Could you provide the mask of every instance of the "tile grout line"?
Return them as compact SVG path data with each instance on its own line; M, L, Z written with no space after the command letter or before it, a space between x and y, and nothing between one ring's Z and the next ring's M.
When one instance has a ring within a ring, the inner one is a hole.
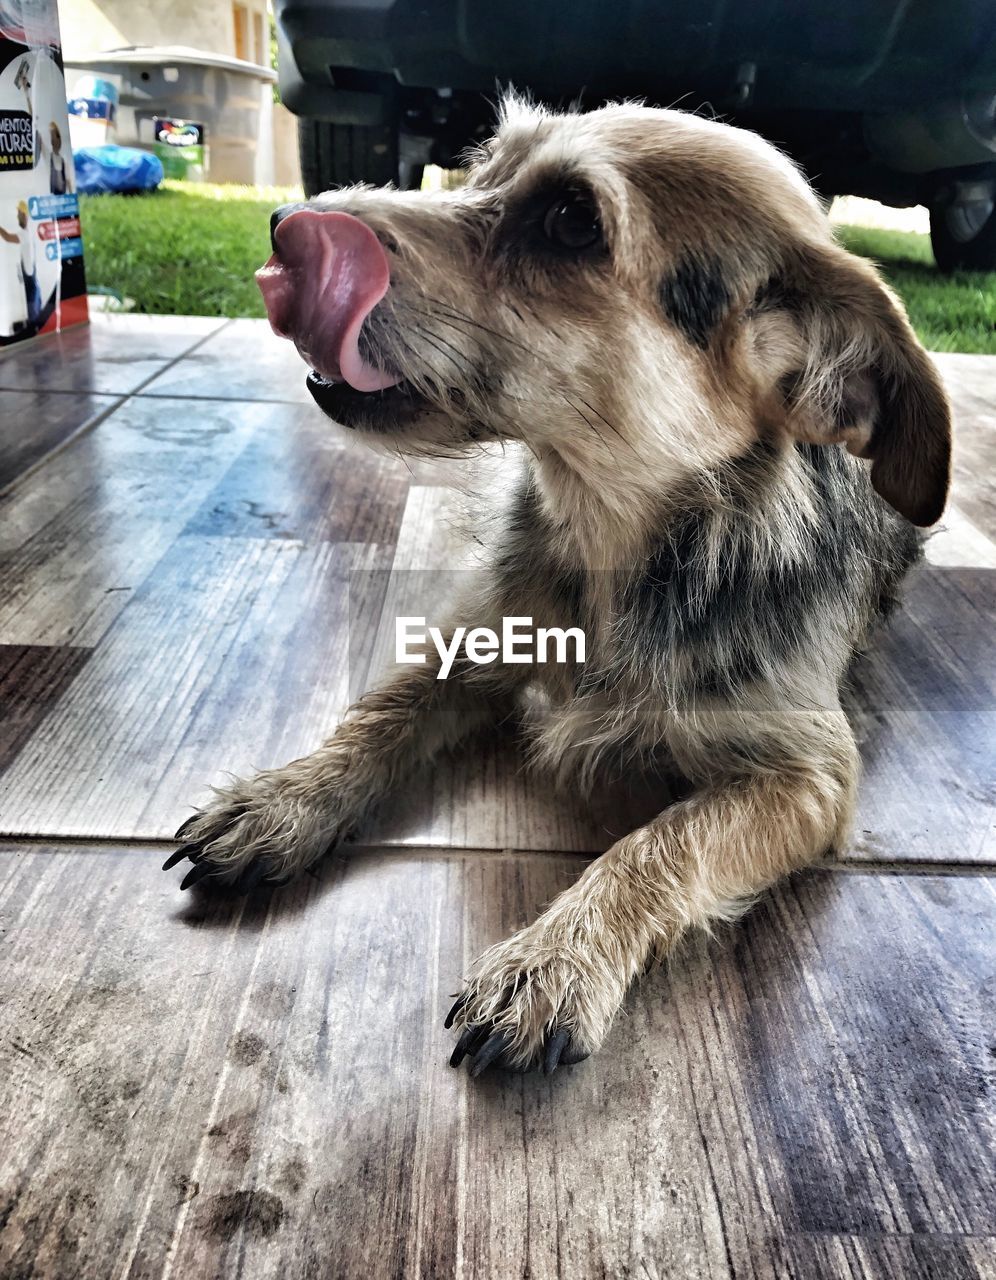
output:
M285 405L307 408L309 403L302 400L294 400L283 398L237 395L230 396L199 394L185 394L168 391L150 393L137 390L129 394L144 400L169 400L217 403L243 403ZM165 369L158 372L155 377L167 371Z
M845 858L816 864L810 869L853 874L868 873L890 875L928 875L932 874L953 875L978 875L987 876L996 875L996 863L986 860L975 862L940 861L932 863L923 861L896 859L885 859L880 862Z
M408 845L385 843L355 843L336 853L333 858L348 858L355 854L365 855L373 853L400 857L453 856L515 856L560 857L591 861L600 856L599 852L561 849L531 849L514 847L459 846L425 843ZM882 875L965 875L996 876L996 863L990 861L972 862L939 861L934 863L900 859L886 859L880 862L841 858L817 862L799 869L802 873L816 871ZM132 850L151 854L167 851L179 843L173 838L153 837L49 836L36 834L28 836L4 833L0 837L0 853L49 846L54 852Z
M129 397L127 393L113 399L111 403L85 421L70 434L0 489L0 501L5 499L38 473L48 464L82 437L96 428L126 403ZM96 395L102 393L82 393ZM74 394L68 392L60 394Z
M153 380L169 370L196 350L204 343L232 324L232 319L226 319L216 328L201 337L190 347L182 353L165 362L162 367L149 375L128 393L106 393L68 389L45 391L48 395L76 395L85 394L95 396L106 395L114 401L92 416L24 471L12 479L7 485L0 489L0 501L5 499L85 435L90 433L126 404L130 399L139 395ZM24 388L12 388L11 390L30 391Z
M231 317L223 320L218 327L203 335L182 353L167 361L162 368L153 372L128 393L128 398L140 395L149 384L187 358L202 346L222 332L233 323Z

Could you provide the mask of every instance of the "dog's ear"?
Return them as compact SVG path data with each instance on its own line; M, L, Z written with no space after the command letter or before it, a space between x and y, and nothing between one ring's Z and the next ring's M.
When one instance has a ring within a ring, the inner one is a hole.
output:
M918 526L936 523L944 508L949 483L951 438L949 405L937 371L917 339L898 300L869 264L831 245L797 248L758 294L750 315L757 330L755 346L775 376L773 389L786 427L799 438L815 443L844 443L852 453L871 460L871 484L893 507Z

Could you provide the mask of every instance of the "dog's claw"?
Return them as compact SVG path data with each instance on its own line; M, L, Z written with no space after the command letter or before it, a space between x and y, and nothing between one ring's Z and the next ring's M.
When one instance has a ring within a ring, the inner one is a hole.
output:
M194 824L202 815L199 813L195 813L186 819L180 826L175 833L174 839L178 840L182 840L184 836L191 828Z
M505 1060L505 1055L512 1041L509 1029L498 1030L493 1022L471 1023L464 1026L449 1060L450 1066L457 1068L465 1058L470 1057L469 1074L475 1079L493 1065L509 1071L526 1072L538 1068L548 1077L559 1068L574 1065L590 1056L588 1051L580 1048L568 1029L554 1025L537 1057L514 1065ZM445 1024L448 1028L467 1005L468 998L465 992L456 1002L447 1015Z
M195 864L186 874L180 884L180 889L185 890L216 871L216 869L210 862L201 862Z
M196 855L202 846L196 842L191 842L183 845L173 852L164 862L162 868L164 871L170 869L185 858L190 857L192 862L197 862Z
M497 1030L492 1019L481 1023L465 1023L449 1059L449 1066L456 1068L469 1056L469 1074L475 1079L493 1065L510 1071L523 1072L538 1069L548 1077L560 1067L572 1066L588 1057L590 1052L579 1047L570 1030L553 1024L538 1053L514 1066L503 1059L511 1043L511 1034L508 1029ZM449 1030L469 1005L469 993L465 990L455 1001L444 1018L444 1027ZM518 987L513 986L505 990L499 1011L505 1008Z
M508 1046L509 1041L507 1033L503 1031L494 1031L488 1038L482 1047L476 1053L470 1065L470 1075L474 1078L479 1076L500 1057Z
M458 998L449 1011L444 1021L444 1028L448 1030L451 1028L457 1016L466 1003L467 999L466 993Z
M487 1037L487 1025L481 1025L473 1024L466 1027L458 1040L449 1060L449 1066L457 1068L466 1056L474 1053Z
M568 1031L561 1029L556 1031L548 1040L546 1045L543 1063L543 1073L550 1076L560 1064L562 1055L570 1040L570 1035Z

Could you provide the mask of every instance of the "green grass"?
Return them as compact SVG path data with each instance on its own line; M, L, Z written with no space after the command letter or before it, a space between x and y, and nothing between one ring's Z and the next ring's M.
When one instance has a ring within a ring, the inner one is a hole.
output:
M921 234L847 225L836 228L839 237L849 250L875 260L883 274L904 300L912 323L924 345L931 350L996 354L996 273L964 272L945 277L934 266L929 237Z
M274 206L300 197L300 190L250 188L165 182L159 191L145 196L99 196L82 198L87 277L90 285L135 299L138 311L239 317L265 314L252 274L269 256L268 221ZM996 353L996 274L965 273L945 278L934 268L928 238L918 234L844 225L837 232L849 249L874 259L905 301L918 334L930 350Z
M189 184L166 181L157 192L134 196L104 195L80 198L88 288L106 290L136 300L136 311L160 314L188 314L236 317L265 315L253 273L269 257L269 216L275 206L301 197L300 189L242 187L231 185Z

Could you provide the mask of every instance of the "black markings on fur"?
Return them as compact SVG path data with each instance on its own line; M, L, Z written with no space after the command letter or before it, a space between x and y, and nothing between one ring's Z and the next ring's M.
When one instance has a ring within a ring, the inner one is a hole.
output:
M775 310L782 310L792 312L799 312L805 309L806 299L802 292L777 276L772 276L758 289L752 302L752 310L756 312Z
M612 693L614 686L663 689L679 702L712 695L729 698L756 681L780 682L786 664L799 654L810 665L831 628L852 624L857 633L869 619L889 613L905 572L921 555L920 535L873 492L865 470L839 446L796 445L790 455L771 445L759 444L700 489L711 498L684 505L678 517L661 528L655 545L638 571L620 586L610 651L589 650L588 661L575 674L576 694ZM561 562L551 545L556 531L541 506L530 478L514 499L497 564L497 603L504 613L521 613L525 599L540 626L550 623L538 613L553 610L556 625L578 625L591 632L584 570ZM787 467L799 469L811 506L788 529L779 526L785 515L773 506Z
M804 388L805 382L805 373L801 370L791 370L781 375L778 380L778 390L784 405L789 408L795 407Z
M724 474L726 517L718 527L710 510L689 511L661 535L658 545L626 593L620 627L621 648L632 661L679 694L727 696L753 681L777 677L778 667L807 645L819 644L821 617L832 623L855 614L861 596L868 611L883 611L894 597L902 576L919 555L920 542L911 526L899 519L872 493L864 475L838 446L797 445L796 452L807 476L816 518L798 524L792 535L802 542L799 555L779 555L777 544L765 551L752 529L773 485L779 484L779 455L773 448L759 444Z
M554 555L550 546L553 532L549 519L541 509L533 478L529 476L525 479L513 498L506 525L504 541L499 551L496 567L496 577L500 592L512 600L526 595L534 601L547 602L555 617L533 618L538 625L568 625L562 620L570 620L570 625L583 625L584 576L579 568L564 563Z
M687 338L702 349L707 348L713 331L726 312L730 302L730 293L720 262L714 258L703 258L689 255L678 262L673 272L662 280L659 292L661 304L666 314Z
M538 266L544 264L560 272L571 261L603 259L608 252L603 239L580 251L564 248L549 239L544 230L544 220L551 206L561 198L577 195L587 199L597 214L598 202L585 179L574 167L555 164L536 178L527 193L505 209L492 239L492 252L497 264L510 266L527 262Z

